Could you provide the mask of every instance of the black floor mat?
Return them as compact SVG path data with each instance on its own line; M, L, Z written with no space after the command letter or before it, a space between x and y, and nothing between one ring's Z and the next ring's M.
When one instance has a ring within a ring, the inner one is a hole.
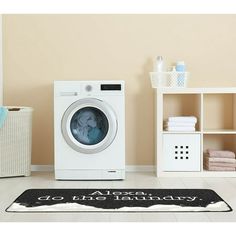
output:
M219 196L212 190L206 189L29 189L22 193L6 210L8 212L101 212L99 211L108 212L212 212L225 212L232 211L231 207Z

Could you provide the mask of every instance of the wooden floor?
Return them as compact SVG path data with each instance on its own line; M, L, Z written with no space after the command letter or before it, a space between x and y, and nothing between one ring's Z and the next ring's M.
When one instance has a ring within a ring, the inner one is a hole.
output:
M0 221L3 222L53 222L51 221L58 222L73 222L77 221L84 222L112 222L116 221L123 222L129 221L140 222L173 222L177 221L182 222L190 221L195 222L206 222L210 221L215 222L236 222L236 200L236 178L159 178L155 177L154 173L127 173L125 181L55 181L54 178L53 173L45 172L33 172L31 177L5 178L0 180ZM233 212L221 212L215 213L211 212L205 213L122 213L6 213L5 210L24 190L31 188L137 188L205 188L214 190L233 208Z

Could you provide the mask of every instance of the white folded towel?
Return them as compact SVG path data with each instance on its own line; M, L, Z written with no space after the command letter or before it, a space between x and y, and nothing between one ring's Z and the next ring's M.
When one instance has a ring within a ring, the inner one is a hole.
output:
M195 131L195 127L183 127L179 126L181 127L166 127L165 130L168 131L180 131L178 132L184 131L182 132L186 131L190 132L191 131Z
M195 127L195 122L180 122L168 121L163 125L170 127L180 127L178 126L185 127Z
M179 116L175 117L169 117L168 120L170 122L185 122L183 123L188 122L197 123L197 118L193 116Z

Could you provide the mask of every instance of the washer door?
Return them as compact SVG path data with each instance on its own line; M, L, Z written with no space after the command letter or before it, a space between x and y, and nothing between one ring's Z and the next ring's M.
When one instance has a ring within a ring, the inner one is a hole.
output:
M84 98L86 99L81 99L72 104L66 111L63 116L61 125L62 129L62 133L64 138L69 146L78 152L90 154L100 152L107 148L113 141L116 135L117 131L117 121L115 113L109 105L103 101L93 98Z

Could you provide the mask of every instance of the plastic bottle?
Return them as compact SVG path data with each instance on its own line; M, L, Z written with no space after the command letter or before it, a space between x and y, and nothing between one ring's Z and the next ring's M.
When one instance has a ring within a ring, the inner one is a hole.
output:
M176 87L177 77L176 66L172 66L171 74L170 75L169 79L170 81L169 80L170 86L171 87Z
M163 72L164 68L164 64L162 56L157 56L156 61L154 63L154 72Z
M177 85L177 86L182 87L185 85L185 79L186 81L185 74L186 69L185 62L183 61L178 61L176 64L176 71L178 72Z
M186 68L185 63L184 61L178 61L176 64L176 71L179 72L185 72Z

